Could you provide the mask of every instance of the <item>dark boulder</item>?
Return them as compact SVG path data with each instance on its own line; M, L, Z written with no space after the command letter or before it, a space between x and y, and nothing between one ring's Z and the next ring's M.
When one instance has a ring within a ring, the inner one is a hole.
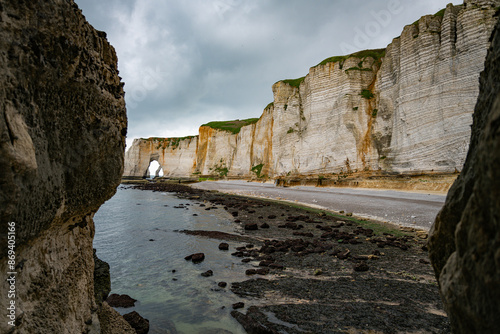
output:
M225 243L220 243L218 247L220 251L221 250L228 250L229 248L229 244Z
M137 334L145 334L149 332L149 320L143 318L140 314L135 311L131 312L123 315L123 318L130 324L132 328L134 328Z
M112 307L114 307L127 308L135 306L135 303L137 300L125 294L120 295L116 294L110 294L106 300L106 302Z
M500 152L500 24L499 21L491 38L491 45L486 59L485 68L480 77L480 92L473 116L472 131L468 155L462 171L450 190L444 206L438 215L430 232L429 255L439 283L440 291L454 333L498 333L498 318L500 307Z

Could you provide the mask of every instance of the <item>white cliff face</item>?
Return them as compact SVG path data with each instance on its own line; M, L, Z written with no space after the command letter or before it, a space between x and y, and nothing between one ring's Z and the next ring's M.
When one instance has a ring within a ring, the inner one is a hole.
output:
M164 177L182 177L191 176L194 171L197 151L197 136L182 138L162 138L134 139L132 146L126 151L125 158L124 177L143 177L147 175L149 166L152 161L157 161L163 169Z
M230 132L211 128L203 125L199 130L199 141L196 164L196 172L205 175L227 175L227 172L233 161L237 143L237 136Z
M276 83L273 87L275 99L273 150L274 171L278 175L296 174L300 175L328 173L353 170L359 170L372 167L370 163L372 152L370 133L374 103L370 97L370 91L378 67L373 58L360 58L352 57L341 63L329 63L311 68L307 76L298 89L283 82ZM362 96L363 90L367 96Z
M379 107L379 113L374 125L375 144L379 150L379 155L388 157L382 163L383 169L399 172L431 171L452 172L462 168L468 147L472 115L479 91L478 79L484 65L490 33L496 20L492 17L495 10L490 7L485 9L477 8L465 9L461 6L448 5L443 18L430 16L421 17L417 25L406 26L400 38L395 39L387 48L386 56L377 77L376 89Z
M237 134L204 126L200 127L196 153L193 154L194 145L189 147L182 163L178 163L177 175L189 176L194 170L200 174L239 177L254 177L260 175L275 177L290 175L299 176L313 176L352 172L372 171L406 173L454 172L462 168L468 148L472 115L479 91L478 78L483 68L490 35L496 21L493 16L500 0L466 0L463 6L450 5L438 15L426 15L414 24L405 27L400 37L396 38L385 50L372 50L345 57L337 57L312 68L304 79L280 81L273 85L274 101L264 111L258 122L241 128ZM151 159L151 155L133 147L127 153L126 175L140 175ZM166 156L166 166L178 157L179 153ZM191 164L187 161L190 156L194 159Z

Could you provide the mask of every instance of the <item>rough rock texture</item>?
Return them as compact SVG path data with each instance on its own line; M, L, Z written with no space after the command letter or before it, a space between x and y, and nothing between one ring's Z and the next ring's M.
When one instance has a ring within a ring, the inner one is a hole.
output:
M162 138L134 139L132 146L127 150L125 158L124 176L133 177L145 177L149 175L148 170L149 166L152 161L157 161L163 170L164 176L168 177L189 176L194 172L198 141L196 136L191 137L179 138ZM158 169L155 176L158 176L160 170Z
M136 330L115 310L111 307L105 302L103 302L102 306L99 310L98 313L100 325L100 333L117 334L137 334ZM96 332L99 333L99 331Z
M405 27L400 37L396 38L385 50L385 58L367 56L362 53L347 58L341 57L313 67L302 81L284 80L273 85L274 102L266 108L258 123L243 127L238 134L201 126L194 161L176 170L176 175L190 176L194 171L204 175L220 175L222 170L228 176L257 177L253 168L262 164L260 174L271 177L290 176L315 176L368 171L372 172L412 174L425 173L453 173L462 169L469 143L473 109L479 92L478 82L479 74L483 68L490 34L497 19L493 17L500 0L468 0L461 6L449 5L441 15L428 15ZM144 154L144 161L139 159L137 154L131 152L131 168L124 175L140 175L147 167L151 153ZM140 165L138 173L127 173L135 168Z
M450 190L445 205L437 217L432 229L429 243L430 249L430 257L439 281L441 295L453 329L457 333L498 333L498 312L500 308L500 171L498 167L500 163L500 24L497 25L485 65L485 71L481 74L479 98L475 109L469 150L463 171Z
M0 238L0 244L6 245L7 222L16 222L16 269L8 268L5 258L6 247L2 246L0 269L2 276L0 306L5 310L8 302L5 275L8 271L16 271L16 293L17 333L78 333L87 332L92 321L97 321L93 284L94 267L92 245L94 230L93 215L102 203L113 195L119 182L122 171L127 123L123 87L118 75L116 54L112 46L107 42L105 33L97 31L88 24L75 3L69 0L24 1L12 0L0 0ZM0 322L0 332L5 333L12 329L5 320Z
M479 91L478 80L479 74L483 68L490 34L496 21L492 16L496 10L491 6L480 8L470 3L465 6L448 5L442 17L429 15L421 18L417 24L406 26L402 34L389 45L375 87L378 92L378 106L379 114L376 118L373 130L374 142L380 156L387 156L381 164L382 168L402 172L415 170L448 172L462 169L468 147L473 110Z
M110 267L108 263L99 259L96 255L96 251L94 248L94 255L93 253L94 263L94 290L95 300L98 305L101 305L104 300L106 300L111 290Z

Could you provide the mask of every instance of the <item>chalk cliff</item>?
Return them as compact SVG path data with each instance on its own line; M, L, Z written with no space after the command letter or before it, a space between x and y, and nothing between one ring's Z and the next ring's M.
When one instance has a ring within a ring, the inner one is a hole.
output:
M450 5L434 15L424 16L413 24L404 27L402 34L384 49L363 51L347 56L332 57L311 68L305 77L293 80L284 80L273 84L274 101L264 111L259 121L243 127L237 132L226 131L215 126L200 127L196 153L193 163L185 163L186 170L177 169L177 175L189 176L194 173L243 177L254 177L258 174L276 178L282 176L323 176L356 172L417 174L422 173L453 173L462 169L468 147L474 106L479 92L478 80L489 44L488 39L496 21L494 15L500 0L468 0L458 6ZM137 175L144 173L146 163L131 154L130 171L140 165Z
M181 138L146 138L135 139L130 147L127 151L125 157L124 176L133 177L146 177L148 173L148 168L151 161L158 161L164 173L164 177L176 177L189 176L194 172L197 150L198 136L192 136Z
M429 244L431 260L439 282L441 295L454 333L498 333L498 312L500 306L500 171L498 167L500 163L500 26L498 23L492 38L492 43L480 81L480 93L475 109L469 150L463 171L450 190L443 208L438 215L432 228Z
M0 0L0 231L1 252L0 257L0 305L3 310L0 333L86 333L99 330L93 287L94 267L92 241L94 234L93 216L101 204L113 195L122 175L127 123L123 87L118 75L116 54L103 32L97 31L89 25L75 3L70 0L25 1ZM11 267L7 260L7 242L7 227L15 239L15 263ZM6 279L7 272L17 272L15 284L9 284ZM11 316L15 314L15 327L8 323L7 312ZM15 297L7 297L15 286ZM6 310L14 303L15 311Z

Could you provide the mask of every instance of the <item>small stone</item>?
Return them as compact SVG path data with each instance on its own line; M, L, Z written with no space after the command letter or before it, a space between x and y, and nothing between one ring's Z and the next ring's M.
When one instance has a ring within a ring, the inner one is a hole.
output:
M262 275L266 275L269 274L269 269L265 268L260 268L256 270L256 274Z
M272 261L268 261L264 260L265 261L261 261L259 264L259 266L264 266L266 267L273 263Z
M200 274L202 275L200 276L207 277L213 276L213 271L211 270L209 270L205 272Z
M245 258L241 260L241 262L246 263L250 262L251 260L251 258Z
M417 237L419 237L421 239L427 239L428 237L428 233L427 233L423 231L418 231L417 233Z
M227 243L220 243L218 247L220 251L221 250L228 250L229 248L229 244Z
M244 308L244 304L243 302L239 302L232 305L233 310L234 309L237 309Z
M272 264L269 264L269 268L276 269L278 269L283 270L284 268L284 266L279 264L274 263L270 263Z
M246 225L245 223L244 229L247 230L256 230L258 229L258 225L255 223L247 223Z
M205 257L204 253L196 253L185 257L184 259L188 261L190 260L194 263L198 263L203 261L205 258Z
M360 262L360 263L354 265L353 270L359 272L367 271L369 270L369 266L364 262Z
M353 213L351 212L345 214L347 215L345 216L349 217L353 216Z
M321 269L316 269L313 274L315 276L322 275L322 273L323 273Z
M270 228L269 224L265 223L261 224L260 228L261 228L265 229Z
M246 275L253 275L257 274L257 271L254 269L247 269L245 272Z
M227 284L226 282L219 282L218 285L219 287L224 288L228 285Z

